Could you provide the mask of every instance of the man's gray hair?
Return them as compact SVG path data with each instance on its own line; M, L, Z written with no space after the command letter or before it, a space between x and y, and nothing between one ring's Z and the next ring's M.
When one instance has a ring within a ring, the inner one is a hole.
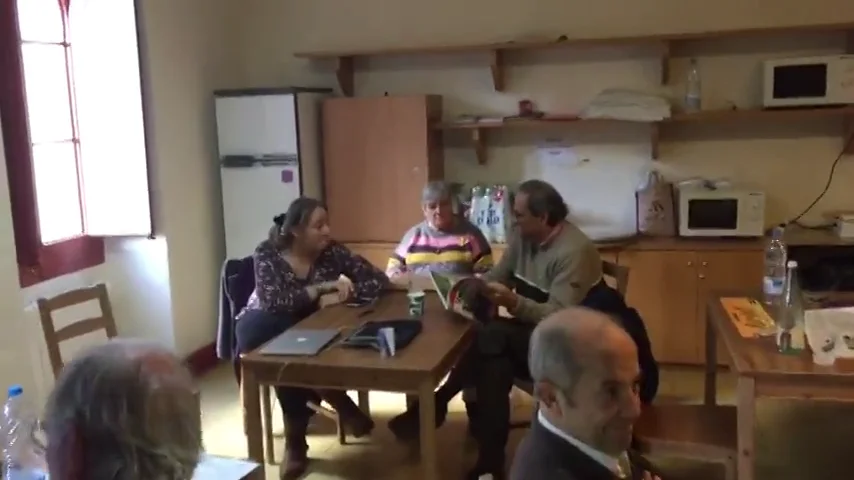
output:
M528 358L530 372L535 385L540 382L550 382L567 396L567 401L571 402L575 387L583 372L578 350L582 348L572 337L566 329L555 325L543 325L535 328L530 338L529 359Z
M444 200L449 200L454 201L454 191L453 187L450 183L443 181L431 181L427 183L422 191L422 203L438 202Z
M618 320L607 314L582 307L572 307L557 312L544 319L532 332L529 345L529 369L535 385L540 382L551 383L565 394L567 402L572 404L575 387L591 360L601 346L599 339L606 329L612 327L620 328Z
M47 404L45 422L49 448L63 446L51 445L52 441L74 438L81 444L83 456L80 461L88 480L190 480L202 454L201 422L198 401L190 373L172 352L157 344L139 340L117 339L90 349L77 356L62 370Z

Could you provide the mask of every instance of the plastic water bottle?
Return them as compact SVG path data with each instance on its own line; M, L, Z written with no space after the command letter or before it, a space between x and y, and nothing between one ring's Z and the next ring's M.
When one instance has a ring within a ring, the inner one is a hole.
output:
M787 248L784 242L784 229L781 225L772 229L772 236L766 247L765 253L763 287L764 301L768 306L779 306L782 304L786 280L787 266Z
M23 393L23 388L19 385L11 385L8 390L8 396L4 405L2 418L3 460L2 479L7 480L46 480L47 476L44 470L43 454L36 442L34 436L36 428L36 422L35 417L28 414Z
M485 237L489 240L491 232L488 223L489 204L490 200L484 188L480 186L475 186L472 190L472 196L470 212L470 221L481 230Z
M685 111L689 113L698 112L701 110L701 82L697 59L691 58L690 65L687 77L687 81L685 103Z
M798 354L806 348L805 313L803 296L798 279L798 265L796 261L788 260L787 265L785 284L784 304L779 307L776 317L777 327L776 339L778 351L785 354Z

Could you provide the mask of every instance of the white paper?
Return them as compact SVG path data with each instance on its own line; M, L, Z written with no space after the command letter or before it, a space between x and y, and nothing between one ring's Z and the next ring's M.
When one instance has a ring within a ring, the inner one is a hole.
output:
M549 168L562 169L577 167L581 162L573 148L560 142L547 142L537 147L537 159L543 169L551 169Z
M203 454L202 458L193 475L193 480L241 480L258 467L257 463L249 461L205 454Z
M814 349L833 345L832 352L838 358L854 358L854 307L847 307L843 308L837 308L809 310L805 314L805 330L810 347Z
M540 179L548 182L561 194L570 211L570 220L593 240L610 240L636 235L636 213L635 190L641 173L648 171L648 163L631 143L607 146L607 152L598 146L571 145L565 140L551 140L530 149L530 153L525 157L522 180Z

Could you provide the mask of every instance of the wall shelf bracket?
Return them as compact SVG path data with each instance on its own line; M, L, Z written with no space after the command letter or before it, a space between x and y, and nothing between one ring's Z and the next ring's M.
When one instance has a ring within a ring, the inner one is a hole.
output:
M470 133L470 137L477 161L479 165L486 165L488 158L488 151L486 141L486 132L479 128L473 128Z
M350 56L342 56L337 59L336 77L340 88L343 94L348 97L352 97L354 94L354 76L355 72L354 65L354 57Z
M660 43L660 81L662 86L668 85L670 78L671 51L672 43L666 40Z
M650 124L650 156L652 160L657 160L659 157L660 135L661 131L661 125L658 121Z
M498 92L503 92L505 87L504 51L500 50L494 50L490 52L490 67L493 85L494 85L494 90Z

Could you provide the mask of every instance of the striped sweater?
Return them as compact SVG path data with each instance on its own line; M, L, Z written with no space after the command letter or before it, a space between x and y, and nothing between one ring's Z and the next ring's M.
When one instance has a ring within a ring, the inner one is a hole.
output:
M493 262L491 247L481 231L467 220L461 219L456 226L448 231L441 231L432 227L425 221L418 224L408 230L388 261L386 272L389 276L402 273L422 274L432 271L462 275L485 272L492 268Z

